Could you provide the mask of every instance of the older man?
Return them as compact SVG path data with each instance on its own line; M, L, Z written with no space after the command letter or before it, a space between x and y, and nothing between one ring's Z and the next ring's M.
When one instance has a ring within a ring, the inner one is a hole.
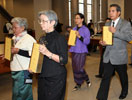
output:
M108 96L108 92L109 90L111 77L113 73L114 69L118 74L121 82L121 86L122 88L121 93L119 97L119 99L125 99L128 93L128 83L127 66L128 59L127 50L127 43L132 40L132 30L131 26L129 22L120 18L121 13L121 9L119 5L115 4L111 4L113 5L110 5L109 14L112 21L111 21L107 23L106 22L106 26L110 26L109 29L109 31L113 33L113 45L107 45L106 44L105 41L100 41L100 44L105 45L106 45L106 50L105 51L103 58L104 66L104 75L98 92L97 97L98 100L107 100Z

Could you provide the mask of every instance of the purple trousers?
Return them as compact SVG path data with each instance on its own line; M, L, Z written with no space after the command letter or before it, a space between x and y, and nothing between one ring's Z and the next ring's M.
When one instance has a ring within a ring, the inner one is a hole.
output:
M76 84L80 84L80 85L85 81L89 81L89 78L85 70L84 69L85 62L86 60L86 55L88 54L84 53L72 53L72 65L74 77L74 80Z

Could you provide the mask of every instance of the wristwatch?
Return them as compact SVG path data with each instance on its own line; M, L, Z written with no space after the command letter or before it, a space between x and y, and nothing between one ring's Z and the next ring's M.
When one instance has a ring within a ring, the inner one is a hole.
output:
M50 54L49 59L52 59L53 53L51 53L51 56Z

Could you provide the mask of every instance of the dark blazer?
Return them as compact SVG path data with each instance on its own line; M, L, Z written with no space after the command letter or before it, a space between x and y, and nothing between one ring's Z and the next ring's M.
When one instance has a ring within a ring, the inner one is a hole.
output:
M118 65L127 64L128 60L127 47L127 43L132 40L132 28L129 22L120 18L118 22L116 27L116 31L113 36L113 45L109 46L106 46L106 49L104 53L103 60L104 63L108 63L109 61L114 65ZM111 21L109 22L104 25L109 26L111 25Z
M46 41L46 44L45 44L48 50L54 54L55 54L59 55L60 59L60 63L55 62L54 60L50 59L46 56L44 56L42 68L42 70L40 74L40 77L51 77L57 75L59 75L63 73L67 73L66 72L65 64L67 64L68 58L68 49L67 42L64 36L60 35L57 31L54 31L50 33L46 33L46 36L42 37L42 38L46 39L43 41Z

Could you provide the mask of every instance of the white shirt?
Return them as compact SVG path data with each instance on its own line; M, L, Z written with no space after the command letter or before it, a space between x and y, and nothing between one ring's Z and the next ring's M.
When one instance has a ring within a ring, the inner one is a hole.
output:
M16 71L27 70L29 67L30 62L30 58L26 57L23 56L18 54L14 54L13 56L13 60L12 60L10 65L11 69L11 71ZM31 56L32 51L33 43L36 43L35 39L31 36L29 34L28 35L26 31L22 32L27 34L25 34L25 35L21 37L15 45L15 47L20 49L25 50L29 52L29 56ZM12 38L15 39L15 36Z
M119 16L115 21L113 19L111 25L112 26L113 26L113 22L114 22L114 26L115 28L120 18Z

